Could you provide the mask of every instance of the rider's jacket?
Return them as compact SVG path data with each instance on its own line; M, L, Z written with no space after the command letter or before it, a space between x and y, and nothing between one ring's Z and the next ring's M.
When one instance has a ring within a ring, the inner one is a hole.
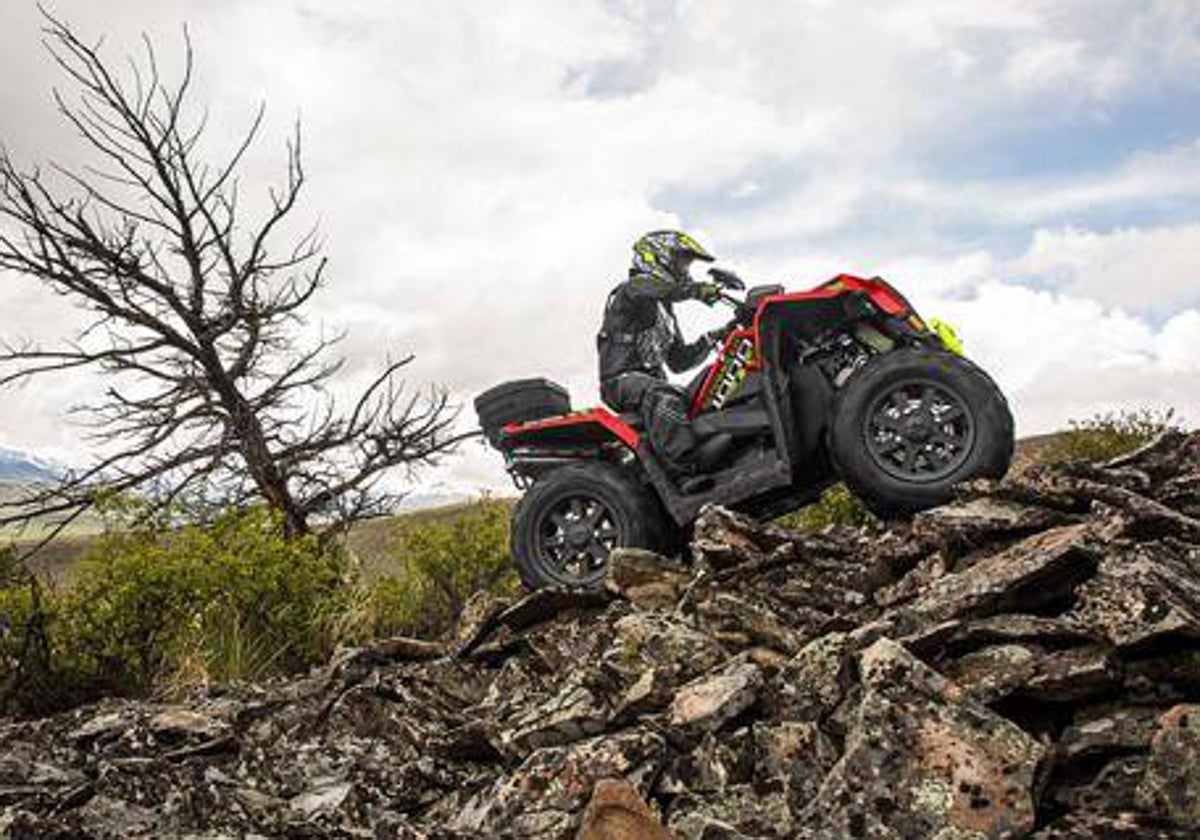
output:
M597 336L600 380L602 384L624 373L639 372L665 379L664 365L675 373L686 370L702 362L714 345L706 335L690 343L684 341L672 307L674 302L696 297L697 284L681 284L651 275L631 273L628 279L613 289L607 300L601 329Z

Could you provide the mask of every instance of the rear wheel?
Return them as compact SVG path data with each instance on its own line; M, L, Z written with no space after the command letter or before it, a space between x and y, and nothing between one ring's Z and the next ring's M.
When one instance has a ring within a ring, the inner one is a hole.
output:
M659 502L634 476L603 462L585 462L556 469L529 489L518 504L512 522L511 551L523 584L530 589L552 586L595 589L602 586L610 553L617 547L636 547L658 550L667 549L670 528Z
M1013 420L1005 399L993 381L981 369L960 356L938 351L906 349L878 357L849 381L836 398L830 430L830 450L835 467L848 486L878 516L893 517L906 515L950 501L955 483L978 477L1001 477L1007 469L1013 453Z

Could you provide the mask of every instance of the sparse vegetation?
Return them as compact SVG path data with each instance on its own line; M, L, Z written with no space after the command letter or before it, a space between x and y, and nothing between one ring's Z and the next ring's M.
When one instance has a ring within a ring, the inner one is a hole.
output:
M139 694L183 688L212 681L252 679L296 670L324 660L336 644L363 630L354 620L365 597L343 552L314 538L284 538L284 523L277 513L258 507L226 512L208 524L169 529L148 524L111 530L98 539L81 562L70 590L44 590L24 572L10 571L0 592L0 615L10 629L0 646L1 711L44 711L105 694Z
M313 536L288 538L280 515L264 507L227 511L208 524L169 528L163 518L147 520L141 510L116 500L109 504L109 528L91 544L73 570L70 587L48 588L25 569L11 548L0 553L0 713L40 714L106 695L176 695L200 685L294 672L326 660L337 644L357 644L370 637L402 634L436 637L451 627L466 597L480 588L512 593L519 586L508 557L508 502L483 499L448 511L399 517L389 523L392 558L388 572L363 575L351 552Z
M453 623L467 597L481 588L503 593L517 592L519 583L509 555L509 528L510 504L484 497L448 517L401 520L395 533L393 553L400 567L397 571L378 580L372 587L372 628L377 635L401 634L425 636L437 635Z
M1036 460L1047 463L1061 463L1071 461L1106 461L1132 451L1148 442L1166 430L1179 427L1172 410L1159 411L1148 409L1138 409L1096 414L1088 419L1070 421L1068 430L1054 436L1036 455Z
M878 520L844 485L839 483L824 491L819 500L797 511L779 518L777 524L794 530L810 532L823 530L829 526L874 527L880 524Z

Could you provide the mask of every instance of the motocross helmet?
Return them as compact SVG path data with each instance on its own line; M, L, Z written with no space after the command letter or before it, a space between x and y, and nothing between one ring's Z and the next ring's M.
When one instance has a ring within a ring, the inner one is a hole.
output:
M706 262L713 262L715 258L687 233L669 230L660 230L645 234L634 243L631 273L651 275L670 282L683 284L690 281L688 270L692 262L697 259Z

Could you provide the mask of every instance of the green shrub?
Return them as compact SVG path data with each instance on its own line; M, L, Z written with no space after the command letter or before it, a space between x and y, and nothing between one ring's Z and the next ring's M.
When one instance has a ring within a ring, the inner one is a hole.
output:
M825 490L817 501L799 510L779 518L776 522L783 527L805 532L818 532L830 526L867 527L875 527L879 525L879 521L849 490L844 484L839 483Z
M377 635L437 636L451 626L467 597L477 590L485 589L504 594L517 591L518 581L509 555L509 523L511 508L507 503L485 497L462 508L432 516L417 516L400 518L394 544L397 571L378 580L372 588L372 630Z
M16 549L12 546L0 548L0 715L12 708L35 708L41 699L54 691L56 686L52 667L49 628L53 621L53 614L40 584L21 564Z
M1166 430L1178 427L1172 410L1160 411L1141 409L1097 414L1088 419L1070 421L1068 430L1055 436L1034 456L1037 461L1054 464L1072 461L1106 461L1135 450Z
M83 557L69 591L44 594L35 581L10 582L0 590L0 614L10 614L9 625L29 628L3 640L0 684L22 685L0 697L0 705L19 712L47 711L106 694L137 694L186 688L201 682L256 678L296 670L324 660L337 643L358 632L354 619L365 600L342 551L321 544L317 537L285 539L280 519L264 508L229 511L207 524L168 528L161 522L107 531Z
M161 677L188 666L215 680L258 677L270 673L292 670L322 660L337 641L330 631L353 600L352 573L340 550L323 546L315 536L285 539L280 518L263 507L224 513L205 526L192 525L164 532L153 529L108 532L83 560L65 610L70 622L69 634L96 674L114 681L113 689L145 690Z

